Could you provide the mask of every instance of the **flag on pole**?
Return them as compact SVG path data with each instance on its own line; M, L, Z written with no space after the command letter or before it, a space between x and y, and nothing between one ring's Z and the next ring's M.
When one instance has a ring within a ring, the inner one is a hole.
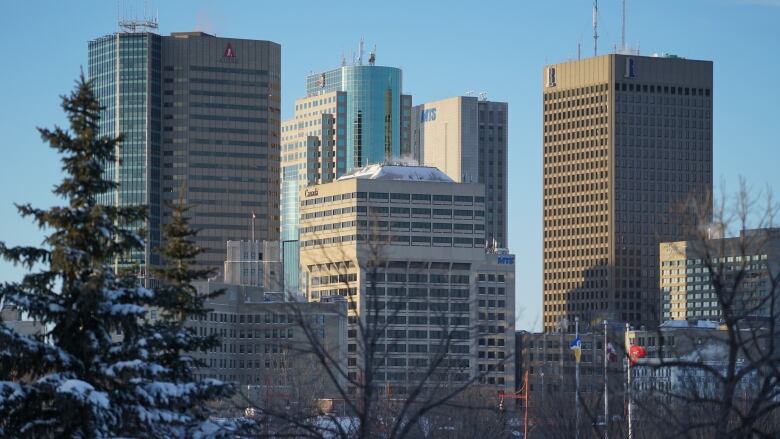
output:
M570 350L572 350L574 354L576 362L579 363L581 358L581 341L578 335L570 344Z
M607 351L608 361L611 362L616 362L617 360L617 353L612 343L608 343L607 346Z
M632 366L636 363L639 359L646 356L647 352L645 348L641 346L637 345L632 345L629 350L629 360Z
M254 211L252 211L252 219L256 219L256 215Z

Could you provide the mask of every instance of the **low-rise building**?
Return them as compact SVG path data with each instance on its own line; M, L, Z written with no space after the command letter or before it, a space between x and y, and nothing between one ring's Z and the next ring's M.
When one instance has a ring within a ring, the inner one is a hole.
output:
M207 377L236 382L247 397L257 405L267 404L269 398L284 398L288 400L311 400L338 396L337 386L344 386L343 382L333 383L323 371L325 366L313 352L312 347L322 347L335 362L326 364L334 370L344 369L346 362L346 304L343 300L324 303L282 301L282 293L264 294L261 288L209 282L196 282L195 286L199 294L207 294L224 289L223 294L208 300L204 306L210 311L202 317L191 320L190 325L200 336L218 335L221 344L207 352L195 353L194 357L203 362L205 367L199 368L196 374L203 379Z
M29 319L25 319L22 312L15 307L5 306L0 311L0 320L6 326L13 330L17 333L24 336L43 335L45 327L40 322Z
M772 280L780 271L780 229L743 230L738 237L709 239L701 241L660 242L659 262L660 284L663 315L663 320L720 320L722 316L721 300L728 300L733 312L749 317L770 318L771 296L777 297L780 292Z
M673 396L680 397L712 397L720 394L722 381L718 378L725 377L729 364L729 334L726 327L715 322L706 320L692 321L671 321L663 322L657 329L642 329L625 331L627 349L633 346L641 346L647 354L637 359L630 369L633 398L640 398L644 395L653 395L670 401ZM759 328L743 328L736 331L744 331L746 343L739 347L734 367L739 370L747 359L746 353L767 352L763 344L771 339L760 335L766 331ZM755 383L756 374L747 374L742 383L745 389ZM751 344L753 339L757 344Z
M279 241L241 241L227 241L227 252L223 276L225 284L262 287L265 292L284 292L283 277L283 264L281 256L280 245Z

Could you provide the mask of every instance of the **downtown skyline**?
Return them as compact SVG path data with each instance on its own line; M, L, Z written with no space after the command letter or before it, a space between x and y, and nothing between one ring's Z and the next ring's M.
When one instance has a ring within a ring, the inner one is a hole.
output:
M592 55L590 32L590 3L571 2L560 3L561 17L541 29L538 24L522 30L525 24L546 15L542 3L518 11L506 4L513 16L504 18L498 9L486 12L487 17L443 10L443 4L416 7L417 15L410 18L410 30L400 37L396 34L407 26L390 26L387 20L353 13L365 23L351 29L334 31L332 44L315 44L316 31L307 34L305 22L293 27L283 25L294 20L296 8L264 12L260 7L251 14L236 14L248 5L206 3L188 8L160 4L160 35L181 31L200 30L228 37L266 39L282 44L282 119L290 118L306 74L339 65L342 52L349 60L362 34L369 49L377 45L377 64L403 68L405 78L403 92L414 95L414 104L473 91L487 91L489 99L508 102L512 108L509 123L509 249L517 254L517 329L539 329L541 321L541 166L542 162L540 73L544 65L575 58L579 39L583 58ZM729 193L735 189L737 177L742 175L757 189L780 186L771 158L777 141L771 138L773 116L771 103L780 101L780 91L769 86L757 100L750 93L761 79L771 77L776 60L764 61L762 54L772 54L779 39L776 30L768 27L780 11L775 2L727 2L718 14L706 12L706 2L678 7L680 14L670 15L662 33L656 24L671 7L629 2L627 42L641 45L643 55L666 51L686 58L714 60L714 171L715 191L724 178ZM86 42L115 30L115 3L93 3L89 21L70 34L50 25L67 25L54 4L43 10L15 10L7 16L19 19L4 25L6 53L22 53L17 59L29 66L3 71L4 84L22 83L26 75L37 83L31 87L13 87L2 107L3 131L11 135L6 141L8 171L2 174L6 189L0 199L0 224L13 233L10 244L37 244L42 234L13 214L12 201L49 205L57 202L46 190L59 178L56 156L41 146L33 127L63 122L52 102L69 88L80 64L86 70ZM601 3L601 54L609 52L619 39L619 2ZM475 32L453 33L424 38L428 31L447 30L447 23L463 26L475 25ZM64 36L56 40L23 38L24 33L49 26L50 33ZM709 34L720 27L711 25L719 18L733 35L731 43L723 44L724 35ZM7 281L18 277L19 270L5 266L0 273L0 280ZM503 25L495 36L486 35L486 20L495 20ZM251 25L251 17L279 18L267 27ZM741 14L752 19L751 33L735 30L743 25ZM683 12L690 12L690 23L682 19ZM513 17L518 18L514 27L505 22ZM727 20L727 10L738 18ZM422 27L426 16L431 28Z

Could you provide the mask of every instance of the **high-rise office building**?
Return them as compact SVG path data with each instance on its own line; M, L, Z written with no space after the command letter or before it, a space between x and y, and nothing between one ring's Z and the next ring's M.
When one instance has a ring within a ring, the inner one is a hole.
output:
M422 165L437 167L457 182L478 182L484 184L486 193L486 241L487 246L503 248L507 246L508 212L507 180L508 162L508 104L504 102L494 102L469 96L457 96L414 106L412 110L412 157Z
M157 35L152 27L130 28L89 42L89 72L98 100L104 108L100 125L100 134L124 136L116 162L107 164L106 175L119 183L118 189L101 197L103 203L121 205L148 205L149 220L134 227L147 229L147 246L143 252L129 255L121 264L139 263L142 270L161 262L155 250L161 243L161 226L171 219L167 203L182 200L190 206L191 225L201 231L193 240L206 251L197 258L198 265L219 268L223 265L226 241L250 239L252 217L256 216L256 237L261 240L278 240L279 212L280 46L272 42L217 37L199 32L174 33L169 36Z
M561 320L573 326L575 316L579 316L581 324L604 318L635 323L655 323L659 321L658 256L659 242L683 239L690 230L678 212L681 203L692 198L704 204L712 187L712 63L669 56L646 56L611 54L544 67L543 80L543 146L544 150L543 203L543 277L544 329L549 331L559 328Z
M296 100L294 118L282 123L282 145L281 234L285 267L285 289L294 292L299 289L298 245L299 199L299 188L332 181L355 168L396 158L409 149L411 122L411 96L402 94L402 71L397 68L372 65L351 65L307 76L306 97Z
M365 368L363 353L365 344L357 322L367 325L382 324L381 350L382 366L375 370L374 379L390 386L395 394L403 394L418 376L415 371L432 365L443 344L449 344L446 366L437 371L449 382L462 384L478 377L486 384L502 387L506 391L514 391L513 353L514 341L514 256L505 252L487 251L484 247L485 198L483 185L476 183L457 183L436 168L410 166L370 165L331 182L302 189L300 258L308 300L319 301L334 296L345 296L348 302L349 317L348 348L348 370L350 378L359 380Z

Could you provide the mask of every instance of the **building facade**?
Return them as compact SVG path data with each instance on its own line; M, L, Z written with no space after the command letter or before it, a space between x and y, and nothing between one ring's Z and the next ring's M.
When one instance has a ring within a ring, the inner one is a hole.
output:
M283 263L281 259L280 245L278 241L271 242L267 241L228 241L226 259L224 263L223 279L225 284L262 287L264 292L284 292L283 279Z
M327 366L334 371L346 368L346 302L331 301L327 303L283 302L278 300L280 295L267 295L260 288L199 281L195 285L199 295L225 290L222 295L208 300L205 305L210 311L202 317L191 320L189 324L200 336L215 335L220 336L220 345L206 352L193 353L194 357L206 365L196 370L196 375L201 378L211 378L235 382L254 405L262 407L271 400L299 401L308 403L316 399L338 397L338 387L344 386L344 382L333 383L328 377L320 360L312 354L312 343L306 335L307 332L318 337L317 341L336 362Z
M408 384L417 382L419 371L431 366L444 344L450 345L436 376L450 383L464 383L475 378L513 391L514 379L512 352L514 344L514 255L485 252L484 243L485 188L479 183L457 183L436 168L382 165L371 165L348 174L331 183L311 186L301 191L301 265L306 281L308 299L314 301L340 295L347 298L349 310L348 367L350 378L359 379L364 372L362 326L381 324L383 335L377 340L384 361L374 372L375 382L392 387L394 394L405 394Z
M96 97L103 109L99 125L99 134L115 137L121 133L124 137L115 161L105 163L105 178L119 183L117 188L99 196L98 201L106 205L125 206L148 205L148 218L144 223L129 225L134 230L145 229L147 245L143 250L133 251L115 262L122 267L139 263L141 271L160 263L159 257L152 249L159 247L161 239L162 204L161 199L162 99L162 36L149 32L128 33L120 32L90 41L88 45L88 74Z
M285 268L285 287L292 292L299 291L299 193L301 188L311 185L330 182L355 168L396 158L409 149L411 122L411 96L402 94L402 71L397 68L371 65L351 65L307 76L306 97L296 100L294 118L282 123L281 235Z
M486 243L495 248L506 248L508 240L508 197L507 193L508 149L508 104L504 102L493 102L469 96L457 96L414 106L412 110L412 157L421 165L437 167L457 182L480 182L486 187Z
M516 335L518 343L517 358L518 384L523 374L528 373L529 409L533 416L543 419L542 424L549 426L561 423L562 419L555 419L558 413L573 413L576 385L575 358L569 347L571 342L575 339L575 333L564 330L553 333L548 332L532 333L523 331ZM608 359L605 369L604 356L604 340L603 327L594 327L579 333L582 351L580 366L580 385L579 390L582 402L595 417L603 413L604 378L606 373L610 413L622 413L625 377L623 347L624 327L621 323L608 326L608 342L615 350L616 355Z
M713 321L705 320L696 321L668 321L661 324L657 330L646 330L642 329L626 331L626 346L641 346L646 349L647 354L630 367L632 396L633 400L640 399L645 395L661 396L668 401L679 402L679 397L713 397L718 398L722 396L719 378L727 374L729 358L729 336L726 328ZM737 353L736 365L738 370L740 366L766 349L762 343L768 339L760 336L752 339L757 334L748 329L744 336L745 343ZM751 373L742 378L740 386L746 390L756 383L756 376ZM749 340L756 342L761 343L753 345Z
M217 37L199 32L187 32L161 36L151 32L118 32L89 42L89 75L103 110L100 125L100 134L124 137L117 160L106 165L107 177L119 183L118 189L101 197L102 203L120 205L149 205L149 218L146 224L133 225L147 229L147 245L143 252L128 255L120 264L139 263L144 275L148 267L162 263L155 251L161 244L160 228L170 220L169 202L183 201L190 206L191 224L200 230L194 241L205 250L196 260L199 266L222 268L227 240L249 239L253 215L257 217L256 235L263 240L279 240L279 214L280 46L274 42Z
M770 310L773 297L780 295L772 281L780 271L780 229L743 230L739 237L709 239L704 241L661 242L659 250L659 264L661 299L664 320L720 320L722 316L721 300L733 300L732 310L739 315L762 318L779 317ZM732 282L723 282L718 292L712 282L713 275L725 279L742 279L736 285Z
M586 322L604 319L653 324L660 320L658 281L658 242L685 239L692 229L677 212L682 202L694 200L705 206L712 187L712 63L667 56L655 57L611 54L544 67L543 80L543 279L544 327L546 331L555 330L563 319L572 324L576 315Z
M24 318L22 311L8 305L6 305L2 308L0 308L0 321L11 330L20 335L25 336L39 336L44 337L46 333L46 328L41 322Z

